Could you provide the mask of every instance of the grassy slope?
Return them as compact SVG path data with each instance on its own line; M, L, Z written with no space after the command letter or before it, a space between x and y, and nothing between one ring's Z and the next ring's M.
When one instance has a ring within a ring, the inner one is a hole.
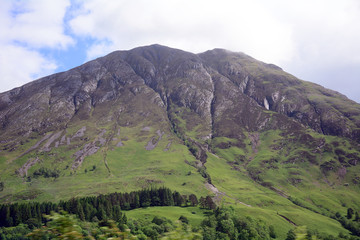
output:
M195 193L200 195L206 195L207 191L203 186L204 181L194 168L184 162L185 160L191 162L195 160L185 146L177 139L165 133L154 150L149 151L144 148L152 137L157 136L155 126L148 131L142 131L137 128L121 128L121 135L118 140L111 141L108 146L103 147L96 153L86 158L82 165L75 171L71 171L71 164L74 159L73 154L84 145L79 141L79 148L73 149L73 145L54 148L51 154L45 153L32 153L16 160L3 169L1 178L5 180L5 189L1 194L2 201L10 200L7 195L16 194L15 201L26 197L17 198L16 196L31 195L41 201L52 201L67 198L119 191L130 191L152 186L166 186L185 194ZM15 170L24 164L28 158L37 156L43 160L31 168L27 175L31 175L37 168L43 167L54 169L53 155L64 161L56 162L56 168L60 170L60 178L56 179L50 178L32 178L31 182L27 182L15 175ZM124 146L115 147L121 137ZM105 158L110 171L105 167L104 156L106 152ZM5 162L8 157L3 155L1 160ZM171 144L167 151L164 151L170 142ZM94 171L90 171L94 165L97 167ZM92 130L88 126L89 134ZM75 139L72 143L76 144Z
M224 204L229 203L234 204L235 208L239 210L239 213L244 215L255 216L265 221L274 225L275 229L279 229L279 233L282 240L285 236L284 234L290 229L294 226L289 223L278 214L285 216L299 226L306 225L313 229L317 229L321 232L325 232L331 234L336 235L340 232L346 232L338 222L329 218L302 208L295 205L285 198L266 188L256 183L248 178L245 173L240 172L233 170L231 166L227 164L225 159L212 156L210 156L206 165L211 176L213 184L222 192L225 192L227 196L223 200ZM246 206L240 203L241 202L252 206L250 207Z
M178 220L180 216L185 216L189 220L189 224L193 226L200 226L201 222L205 217L208 210L201 209L197 207L150 207L148 208L143 208L127 211L126 210L126 214L128 218L152 219L156 216L165 217L173 221Z
M279 214L285 216L294 222L297 226L305 225L309 228L336 235L340 232L346 232L339 223L328 217L338 211L344 216L348 207L357 208L359 196L359 187L351 182L358 171L358 166L347 166L346 175L340 178L337 168L325 173L321 169L321 164L331 160L336 160L333 151L313 154L312 164L301 151L308 151L313 148L305 145L309 142L293 141L280 135L279 131L268 131L260 134L260 144L255 151L240 149L233 146L227 149L214 148L216 155L210 155L206 164L214 185L228 196L224 198L224 202L237 203L236 207L241 207L242 213L255 215L273 223L277 228L285 230L292 228L291 224L287 223ZM335 137L323 136L310 131L307 133L316 140L324 138L326 144L341 141L341 145L333 148L341 149L347 154L355 151L352 144L346 140ZM291 196L308 209L297 206L284 197L271 190L272 187L281 190L284 195ZM279 150L272 146L282 141L286 142L285 147ZM260 179L251 180L248 170L253 170ZM240 155L246 155L246 162L233 161ZM296 162L287 162L292 156L296 157ZM239 201L252 206L247 207L239 203ZM300 179L299 182L293 182L292 179Z
M80 139L73 139L71 146L63 145L49 153L40 153L32 152L11 162L1 170L1 180L5 179L5 189L0 196L2 202L14 200L34 199L41 201L56 201L73 197L120 191L130 191L152 186L165 186L185 194L195 193L198 197L213 193L204 187L205 181L195 169L186 163L196 161L194 157L176 136L163 126L144 123L140 126L120 127L120 135L117 134L118 128L105 121L105 123L86 123L87 128L85 136L98 136L103 129L108 130L103 137L109 140L97 153L86 158L82 165L75 171L71 170L74 153L83 147L85 143ZM205 165L214 185L222 192L226 194L223 198L223 204L232 204L241 215L254 216L274 225L278 232L279 239L284 239L287 231L294 227L281 216L285 216L299 226L305 225L309 228L335 235L345 231L338 222L312 211L328 214L334 209L344 215L348 207L357 207L356 199L359 199L358 187L351 185L347 187L343 186L345 182L350 182L359 168L349 168L347 176L343 179L338 179L335 172L330 172L325 179L318 165L333 158L333 153L324 153L316 159L320 164L311 164L301 160L295 164L285 162L290 156L295 156L298 151L308 151L308 146L291 141L283 149L274 150L271 145L290 140L280 135L281 131L269 131L260 134L260 145L253 151L250 138L244 140L245 148L232 147L225 149L215 148L221 142L230 142L237 143L235 139L215 138L211 144L216 155L208 153L208 159ZM51 169L55 167L60 170L60 178L33 178L30 183L16 176L15 171L29 159L39 157L42 161L29 170L29 175L42 166ZM190 212L190 208L152 208L129 211L129 217L135 217L144 214L149 217L157 214L176 220L179 214L186 216L196 225L201 221L202 213L195 216ZM260 177L265 182L296 198L313 211L297 206L284 197L253 180L249 175L249 169L261 169ZM178 127L185 129L185 137L201 140L196 134L199 128L206 132L203 126L187 123L195 119L187 112L181 112ZM15 158L35 144L37 140L33 139L23 145L20 152L1 152L0 163L4 164ZM157 138L157 129L165 132L155 149L149 151L144 148L153 137ZM67 130L67 137L72 135L85 124L77 122ZM345 142L336 148L341 148L346 152L352 152L350 143ZM289 179L295 175L301 176L302 182L294 185ZM335 137L324 137L329 144L335 141L345 141ZM230 165L240 156L245 156L245 161ZM269 163L263 162L276 157L277 162ZM316 138L323 137L309 131L309 134ZM120 140L124 144L120 147L115 147ZM96 166L94 171L89 170ZM148 131L143 129L149 127Z
M260 134L260 145L253 149L249 138L244 140L246 148L240 148L233 146L226 149L221 149L216 147L220 142L236 144L237 140L222 137L218 137L212 140L211 145L217 155L209 154L205 165L214 185L223 193L223 204L234 204L241 214L255 216L273 224L280 232L280 237L285 239L285 233L294 226L285 220L281 215L286 217L299 226L305 225L312 229L317 229L321 232L336 235L340 232L346 232L338 222L326 216L335 213L331 209L337 209L344 215L348 206L356 207L354 200L359 197L357 186L344 187L342 182L329 187L329 182L324 182L324 177L319 165L333 157L334 153L328 154L324 153L317 157L318 164L314 164L301 160L296 165L283 163L292 155L296 155L300 151L309 151L311 147L293 137L295 140L289 142L284 150L273 150L272 146L277 142L288 141L288 136L284 137L281 131L270 130ZM297 206L285 197L251 179L249 175L249 169L261 169L260 176L267 185L275 187L288 195L294 196L309 209ZM186 127L193 117L183 114L180 110L179 125L183 130L185 137L197 138L192 127ZM295 185L289 180L294 172L303 178L301 184ZM324 137L311 131L307 132L317 140ZM328 143L340 139L335 137L325 137ZM351 144L344 144L346 152L350 152ZM234 163L235 159L245 160L239 156L245 156L246 161ZM274 163L268 163L268 159L279 159ZM349 180L352 171L356 173L356 169L349 169ZM328 176L325 181L331 181ZM276 168L271 167L275 164Z

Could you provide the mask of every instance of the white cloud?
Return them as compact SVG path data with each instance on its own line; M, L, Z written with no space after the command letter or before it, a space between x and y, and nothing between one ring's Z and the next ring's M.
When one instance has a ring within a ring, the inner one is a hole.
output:
M12 4L7 3L7 9L2 9L6 11L3 16L4 20L3 24L0 23L2 31L1 39L9 42L14 41L29 46L37 48L46 47L66 48L68 45L73 44L73 39L70 37L64 34L63 23L63 19L66 12L66 8L70 6L70 0L54 0L50 1L42 0L23 0L21 1L13 1Z
M255 1L243 1L227 0L222 2L205 0L190 1L178 0L169 1L163 0L147 1L143 0L133 1L111 1L91 0L82 2L83 12L71 21L71 26L75 34L82 36L90 36L100 41L88 53L89 58L97 57L94 53L102 55L107 52L93 51L101 49L105 51L119 49L127 49L147 44L158 43L194 52L199 52L218 47L234 50L245 50L249 54L266 61L271 60L278 62L291 56L293 50L291 38L291 30L287 24L277 21L262 5Z
M344 0L340 1L334 0L312 0L290 1L274 0L268 6L269 10L274 12L279 20L283 22L286 21L292 26L293 32L293 40L295 48L294 57L287 60L281 63L285 70L303 79L318 83L324 86L338 91L359 102L360 98L358 91L360 88L360 80L359 76L360 72L360 2L356 0Z
M57 68L56 64L40 55L38 52L29 50L25 48L16 46L9 45L5 46L3 44L0 56L0 74L2 83L1 86L1 90L8 90L17 86L20 86L30 81L42 76L45 76L53 72Z
M1 7L0 12L0 70L1 82L0 91L5 91L23 84L36 78L52 73L57 67L55 61L43 54L43 51L49 51L55 49L65 49L74 43L73 39L64 33L64 27L63 20L66 13L66 9L70 6L70 0L54 0L50 1L44 0L22 0L14 1L0 0Z
M296 0L292 1L284 0L225 0L220 2L213 0L154 0L150 2L145 0L124 0L114 1L88 0L79 2L82 6L82 10L71 22L72 31L79 36L89 36L97 41L87 52L88 59L100 56L117 49L128 49L139 46L157 43L194 52L200 52L217 47L224 48L235 51L242 51L260 60L277 64L299 77L311 81L342 91L354 98L355 95L347 90L359 86L358 79L349 77L339 82L338 78L329 78L329 71L344 71L345 66L356 64L360 67L360 2L356 0Z
M260 60L277 64L300 78L321 84L347 94L360 101L355 90L360 88L356 70L360 68L360 2L356 0L243 0L224 0L220 2L216 0L103 0L28 0L20 0L14 1L0 0L0 50L11 46L29 57L29 61L38 65L39 72L46 72L55 67L55 62L39 52L45 48L49 50L56 49L63 50L75 43L75 36L90 45L86 50L88 60L101 56L118 49L130 49L135 47L157 43L197 53L218 47L236 51L242 51ZM64 16L70 17L69 26L72 37L64 33ZM10 51L0 51L1 57L11 53ZM29 67L28 76L37 71ZM49 62L48 67L40 67L44 62ZM9 71L0 66L0 72ZM19 62L12 62L17 67ZM340 74L344 71L349 71L345 74ZM19 73L14 72L14 77Z
M288 59L305 63L309 61L313 62L317 62L324 66L335 62L339 63L344 61L348 63L360 62L360 47L358 43L360 40L360 2L355 0L344 0L340 1L332 0L317 0L285 1L275 0L269 7L270 11L273 11L281 22L287 21L292 26L293 32L293 40L296 47L296 59Z

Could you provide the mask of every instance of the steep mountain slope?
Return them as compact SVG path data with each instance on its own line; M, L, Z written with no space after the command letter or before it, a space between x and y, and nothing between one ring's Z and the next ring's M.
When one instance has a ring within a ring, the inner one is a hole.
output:
M118 51L65 72L52 75L0 94L0 170L2 186L0 197L0 202L8 202L35 199L43 201L116 191L128 191L156 185L164 185L185 194L193 193L204 196L211 193L217 201L232 202L250 213L257 214L290 228L291 224L310 225L336 233L342 230L337 222L328 218L335 211L345 212L348 207L358 208L360 196L359 182L360 138L360 105L335 92L312 83L300 80L271 64L265 64L241 53L235 53L220 49L215 49L198 55L158 45L153 45L126 51Z

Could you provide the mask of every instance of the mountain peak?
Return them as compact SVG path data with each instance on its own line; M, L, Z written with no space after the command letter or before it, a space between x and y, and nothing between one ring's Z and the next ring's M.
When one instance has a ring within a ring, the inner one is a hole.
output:
M127 51L117 51L69 71L49 76L9 92L1 94L0 107L3 125L2 130L2 136L24 133L29 134L33 131L45 132L61 126L65 126L86 106L88 118L92 108L99 103L113 101L120 97L120 90L137 84L142 90L145 86L158 95L161 105L168 108L170 104L177 104L189 108L214 123L213 109L219 99L225 94L229 96L230 92L217 92L227 86L236 98L231 101L233 106L237 101L255 104L254 108L261 107L290 118L320 133L348 137L359 142L359 122L360 110L359 105L352 102L335 92L310 83L302 81L287 73L277 66L261 62L242 53L236 53L221 49L214 49L199 54L195 54L157 44L148 46L140 47ZM33 123L36 127L27 126L25 117L23 121L15 119L34 114L34 110L39 112L34 115L42 117ZM54 109L47 117L41 112L46 109ZM10 111L16 106L20 109L21 114ZM240 127L250 127L245 120ZM251 109L249 104L241 111L247 111ZM347 108L341 107L348 104ZM238 116L241 120L244 116ZM52 126L48 130L46 126Z

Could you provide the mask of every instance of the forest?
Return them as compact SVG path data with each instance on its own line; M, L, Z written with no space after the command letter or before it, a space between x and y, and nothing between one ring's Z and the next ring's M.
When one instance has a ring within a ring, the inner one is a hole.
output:
M114 193L103 195L70 199L66 201L63 200L57 203L45 202L31 202L0 205L0 240L9 239L202 239L206 240L225 239L254 240L259 239L278 239L277 228L253 217L239 215L232 206L216 206L210 196L202 197L198 200L194 194L184 195L164 187L139 190L128 193ZM206 209L206 215L199 226L192 226L186 216L179 216L178 221L172 221L164 217L156 216L150 219L144 218L128 219L126 212L130 210L140 208L159 207L161 206L169 206L185 208L197 206L201 209ZM326 240L345 239L356 240L360 237L343 234L333 236L306 229L296 228L287 233L286 240L305 239L322 239ZM347 216L336 216L341 223L348 224L354 216L353 222L357 222L358 215L354 214L354 210L349 210Z

